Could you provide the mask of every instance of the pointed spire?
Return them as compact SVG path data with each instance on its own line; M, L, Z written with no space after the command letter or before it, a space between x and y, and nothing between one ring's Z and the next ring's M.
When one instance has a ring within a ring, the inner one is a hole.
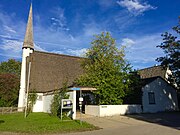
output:
M23 48L29 48L34 49L33 38L33 20L32 16L33 18L32 13L32 2L31 4L29 12L29 15L27 24L25 38L24 39Z

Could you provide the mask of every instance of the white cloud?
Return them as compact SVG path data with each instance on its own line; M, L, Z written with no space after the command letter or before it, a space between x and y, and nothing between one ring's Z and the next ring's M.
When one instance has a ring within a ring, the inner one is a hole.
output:
M157 33L155 34L143 36L133 36L135 37L133 39L134 43L131 47L126 49L126 57L135 68L139 68L141 65L142 69L144 64L144 67L147 67L147 65L153 65L158 63L155 60L156 58L164 55L163 51L159 48L155 47L158 45L162 42L162 38L160 33Z
M143 2L143 3L139 1L141 0L119 0L121 1L117 1L117 4L121 6L122 7L128 8L127 9L128 11L135 15L139 15L146 11L154 9L156 9L156 7L154 7L149 4L146 3L148 2Z
M23 42L14 40L3 40L2 42L2 46L1 44L0 49L4 51L3 54L4 56L13 57L20 58L21 56L22 46Z
M135 41L133 41L133 40L129 38L126 38L122 39L122 45L126 46L127 47L131 47L134 43L135 45Z
M99 26L96 22L92 21L86 24L84 24L84 26L83 31L85 36L90 37L88 36L93 36L95 34L100 34L98 33L102 32L102 27L101 29L100 24Z
M87 52L87 48L83 48L81 49L68 49L67 52L68 53L72 55L78 56L82 56Z
M3 35L10 36L15 35L19 35L17 34L21 35L24 34L25 30L25 28L26 24L20 20L17 20L15 15L9 15L0 10L0 34Z
M5 31L12 33L14 33L15 35L16 31L14 29L6 25L3 25Z
M34 49L38 51L48 52L46 50L42 48L38 45L34 43Z
M61 31L52 31L51 28L47 27L43 27L41 24L37 24L39 25L34 26L34 42L38 44L38 45L46 50L52 51L50 50L56 50L57 48L66 47L67 45L71 46L70 42L72 42L72 40L68 34L68 33Z
M102 29L97 23L93 22L89 22L89 23L84 24L81 30L76 34L71 34L70 32L58 31L52 31L51 28L47 27L42 27L44 26L40 24L36 24L36 26L34 26L34 40L39 46L45 50L52 52L59 53L59 49L61 54L62 51L64 55L65 53L70 54L71 51L71 56L73 51L69 50L69 52L66 51L65 50L64 48L69 49L76 50L78 48L88 48L92 39L94 34L99 34L102 30ZM74 52L75 56L76 55L78 54Z
M121 31L125 30L126 28L131 27L137 23L138 22L137 19L134 15L129 14L128 11L124 10L120 11L119 12L119 13L115 15L114 16L113 18L116 24L118 29Z
M66 21L66 17L64 15L64 9L60 8L61 7L58 7L54 8L50 11L52 12L54 17L51 17L51 28L54 30L59 31L64 30L65 31L69 31L70 30L67 25Z
M77 49L70 49L64 48L60 50L55 50L51 51L52 53L63 54L74 56L85 56L83 55L87 52L87 48Z
M22 47L22 45L23 43L19 41L13 40L3 40L2 44L4 45L1 46L1 50L2 49L6 51L16 52L20 52Z
M61 54L65 54L64 53L63 51L54 50L52 51L50 52L52 53Z
M11 36L9 35L0 35L1 38L11 38Z
M99 0L97 1L100 6L106 9L107 8L112 7L113 6L115 2L112 0Z

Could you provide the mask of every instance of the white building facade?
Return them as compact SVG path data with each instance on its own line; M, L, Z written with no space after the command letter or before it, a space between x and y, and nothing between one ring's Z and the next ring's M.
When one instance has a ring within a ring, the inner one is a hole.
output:
M150 82L145 85L142 89L143 94L142 99L143 112L146 113L151 113L167 111L177 111L178 109L178 102L176 89L172 86L166 81L160 77L156 77Z
M26 66L27 66L26 58L32 53L33 53L34 49L33 36L33 27L32 8L32 4L31 4L29 13L28 22L27 24L25 37L22 50L22 58L21 71L20 86L19 95L18 104L18 108L20 108L19 111L22 111L25 106L27 101L26 102L27 97L26 99L26 94L27 86L26 81L27 73L26 75L27 70Z

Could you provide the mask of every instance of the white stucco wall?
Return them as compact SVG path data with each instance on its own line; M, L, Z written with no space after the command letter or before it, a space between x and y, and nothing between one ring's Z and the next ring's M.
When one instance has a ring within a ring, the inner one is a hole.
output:
M22 61L21 67L21 71L20 86L19 94L18 103L18 107L25 107L26 102L27 104L25 95L26 87L26 59L28 55L29 57L30 53L33 53L33 50L29 48L23 48ZM21 111L23 110L18 110Z
M38 93L37 92L38 96L42 96L42 100L37 99L37 100L33 108L33 112L41 112L50 113L51 105L54 95L54 94L47 95L43 95L43 93ZM66 93L69 95L69 99L73 99L75 97L73 91L71 92ZM76 117L76 110L74 114L75 119ZM74 105L76 105L76 101L77 100L74 101L75 103ZM75 106L74 111L76 108Z
M69 95L69 99L71 99L73 103L72 114L72 119L76 119L76 91L74 90L75 91L71 91L67 93Z
M43 97L43 112L48 113L50 113L51 106L50 108L54 95L46 95L44 96Z
M107 116L120 115L131 114L136 113L140 113L142 112L141 105L98 105L100 106L96 105L86 105L85 108L85 114L89 114L90 115L102 117Z
M177 110L178 108L177 95L175 89L172 87L166 82L161 78L157 78L157 79L150 83L144 86L142 90L143 92L142 102L143 108L143 112L147 113L148 112L152 113L164 111ZM149 104L148 92L154 92L155 98L155 104Z
M38 96L36 102L33 107L33 112L43 112L43 93L37 93Z
M37 93L38 96L36 102L33 107L33 112L41 112L50 113L50 108L51 102L53 98L54 95L43 95L43 93Z
M96 116L100 116L100 107L97 105L85 105L85 114Z

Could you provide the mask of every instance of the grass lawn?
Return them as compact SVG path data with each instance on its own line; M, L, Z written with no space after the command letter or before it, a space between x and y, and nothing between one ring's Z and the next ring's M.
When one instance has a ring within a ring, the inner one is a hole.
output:
M31 133L53 133L70 132L83 131L96 129L96 127L85 122L82 123L82 126L79 121L61 121L59 118L48 115L50 114L42 113L32 113L26 118L24 118L24 114L22 113L17 113L15 114L3 114L5 115L0 114L0 132L12 132Z

